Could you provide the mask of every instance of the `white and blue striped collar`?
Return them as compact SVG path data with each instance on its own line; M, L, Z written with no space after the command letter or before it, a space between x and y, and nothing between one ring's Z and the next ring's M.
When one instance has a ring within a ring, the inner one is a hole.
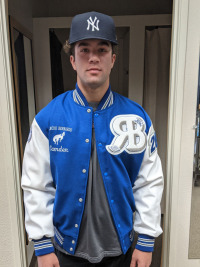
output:
M98 106L97 110L102 110L112 105L113 103L113 94L111 90L110 85L109 87L105 94L101 100ZM76 83L76 87L73 92L73 98L76 103L82 106L89 106L89 105L86 99L79 88L77 84Z

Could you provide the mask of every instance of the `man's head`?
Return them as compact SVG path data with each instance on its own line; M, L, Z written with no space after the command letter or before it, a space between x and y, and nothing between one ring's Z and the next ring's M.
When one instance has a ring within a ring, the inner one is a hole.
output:
M72 19L72 23L71 24L69 40L67 40L64 46L64 51L70 55L74 55L74 51L75 43L81 40L92 39L100 39L105 40L110 42L112 47L112 53L115 54L116 52L115 46L118 44L116 35L115 26L113 19L109 16L104 14L93 11L77 15Z
M106 15L100 13L94 12L90 12L75 16L72 21L70 32L70 36L68 42L65 47L65 49L67 45L69 51L70 57L70 61L74 70L77 72L77 79L78 85L84 88L102 88L107 89L109 85L109 80L110 72L114 64L116 57L113 47L117 45L117 41L115 31L115 26L112 18Z

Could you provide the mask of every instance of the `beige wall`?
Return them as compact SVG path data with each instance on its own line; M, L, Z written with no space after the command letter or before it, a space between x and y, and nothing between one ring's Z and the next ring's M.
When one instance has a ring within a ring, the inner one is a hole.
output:
M33 25L32 20L32 0L8 0L8 13L13 17L21 24L25 27L31 32L32 32Z

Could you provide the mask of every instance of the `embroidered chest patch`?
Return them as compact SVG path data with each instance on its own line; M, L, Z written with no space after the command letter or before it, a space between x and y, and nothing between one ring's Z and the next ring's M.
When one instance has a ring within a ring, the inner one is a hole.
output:
M145 150L147 142L147 136L145 131L146 127L145 121L139 116L135 115L131 115L127 114L129 115L120 115L116 116L111 120L110 125L111 132L113 133L114 137L110 145L107 145L106 148L108 152L114 155L117 155L125 151L130 154L134 154L143 152Z
M52 126L54 125L50 126L49 131L51 131L52 135L51 136L50 147L50 151L53 152L69 152L69 150L66 146L65 148L65 141L66 133L70 133L72 132L72 128L64 126Z
M63 132L63 133L55 135L53 138L53 141L57 146L59 141L60 143L63 139L65 135L65 132Z

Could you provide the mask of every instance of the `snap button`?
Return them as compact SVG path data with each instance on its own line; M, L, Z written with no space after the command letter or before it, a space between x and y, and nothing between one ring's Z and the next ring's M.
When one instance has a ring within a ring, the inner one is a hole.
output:
M84 169L83 168L82 173L86 173L86 169Z
M114 203L114 200L111 200L111 203Z
M90 113L91 111L91 109L87 109L87 112Z
M94 116L97 117L100 115L97 113L95 113Z
M101 147L102 145L102 143L99 143L98 146Z
M118 228L120 228L120 224L118 224Z
M75 224L75 228L78 228L78 224Z
M85 142L88 143L89 143L89 139L85 139Z
M83 199L81 198L79 198L79 202L83 202Z
M108 173L106 172L105 171L104 176L108 176Z
M72 240L72 244L75 244L75 240Z
M70 251L73 251L73 248L71 246Z

